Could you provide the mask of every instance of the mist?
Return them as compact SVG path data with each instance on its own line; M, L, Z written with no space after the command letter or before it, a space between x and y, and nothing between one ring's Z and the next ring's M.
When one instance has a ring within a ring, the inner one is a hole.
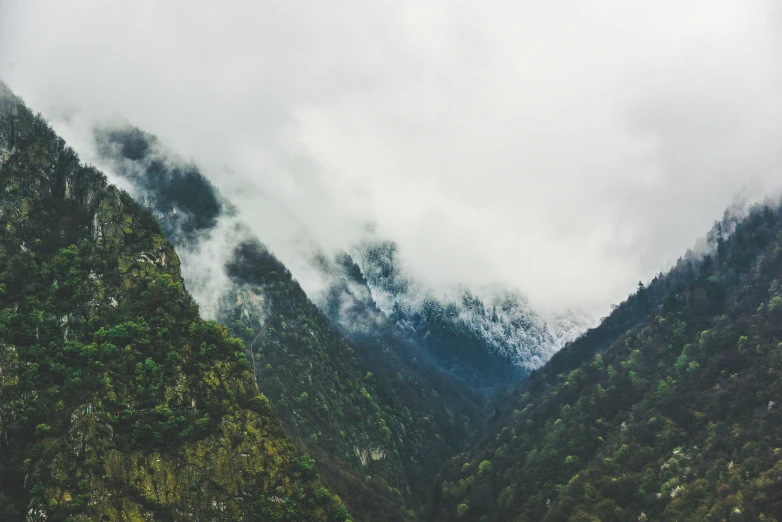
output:
M0 77L34 110L41 111L86 161L98 162L90 143L92 122L124 119L157 136L170 149L195 162L233 205L252 230L291 270L309 294L320 284L308 268L314 250L337 251L372 236L396 241L406 269L432 287L502 285L524 291L533 306L552 312L575 306L601 313L671 264L701 237L737 197L751 202L780 192L782 179L782 12L774 0L664 0L652 3L618 1L489 2L357 2L71 2L6 0L0 4Z

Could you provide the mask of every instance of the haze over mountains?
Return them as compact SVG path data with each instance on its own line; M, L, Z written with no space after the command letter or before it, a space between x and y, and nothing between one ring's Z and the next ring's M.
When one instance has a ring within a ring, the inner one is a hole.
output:
M348 510L320 484L312 458L300 452L288 437L267 398L259 392L253 371L240 343L218 324L200 319L197 306L184 288L177 255L153 216L106 180L96 169L82 165L73 150L0 83L0 224L0 413L0 515L3 520L148 520L225 519L350 521Z
M523 296L501 287L484 289L484 295L476 295L472 289L452 285L451 295L436 296L433 290L410 278L400 263L397 243L370 238L346 247L355 257L355 261L347 252L338 253L334 261L328 260L317 245L309 245L313 250L310 271L323 279L316 287L323 289L309 296L323 309L327 307L333 319L347 328L354 328L355 313L347 310L356 306L381 312L383 319L423 338L427 337L433 324L462 330L462 335L470 338L473 346L467 360L454 363L476 365L476 358L487 356L505 361L504 366L516 366L520 372L537 368L567 342L577 337L595 321L583 312L567 312L554 317L550 324L530 307ZM143 204L158 216L169 238L178 245L183 265L183 274L206 317L218 318L225 294L232 288L226 267L232 260L230 252L239 245L252 238L252 227L229 201L221 195L196 166L179 158L152 136L132 127L94 129L94 146L101 163ZM363 328L371 328L377 319L363 317ZM453 352L453 347L441 346L433 350ZM344 276L357 269L358 273L345 280ZM450 353L441 357L453 358Z
M375 223L378 238L396 241L410 274L438 291L457 282L475 290L496 283L525 293L534 307L551 314L577 306L601 318L638 283L668 269L743 189L750 201L778 188L780 125L779 5L771 0L669 1L642 6L606 0L588 8L579 2L458 4L449 2L368 4L346 0L332 6L211 6L110 4L65 6L55 2L4 2L0 9L0 74L76 146L90 138L92 120L120 114L202 168L311 294L320 279L306 277L311 238L330 255L364 238L367 223ZM88 121L83 134L71 127L82 118Z
M94 141L101 158L124 183L136 199L156 215L168 237L180 251L185 282L203 302L203 309L245 342L261 389L270 399L290 433L318 460L325 484L340 495L359 516L375 520L399 520L423 511L434 476L445 458L458 450L483 416L487 394L524 374L522 360L499 356L485 337L474 331L458 332L458 324L438 325L451 338L437 344L427 340L429 332L407 332L375 305L369 286L356 265L355 281L362 280L366 299L358 301L340 295L335 316L332 290L320 300L321 308L334 322L330 324L311 302L286 267L251 233L250 228L196 167L176 157L152 136L132 127L94 130ZM322 277L335 290L340 284L330 273ZM466 338L471 347L470 357L459 356ZM361 474L371 469L375 480L364 479ZM346 323L345 307L352 307L351 321ZM345 340L333 328L341 325ZM459 372L449 362L459 359ZM490 368L480 363L486 360L494 362Z
M0 75L17 93L0 81L0 521L255 520L297 522L519 522L782 521L782 106L782 8L769 0L668 1L643 6L605 0L589 5L569 0L541 3L363 3L341 0L331 5L152 3L63 4L32 1L0 3Z
M561 316L550 326L519 295L498 288L483 298L458 287L451 298L436 299L433 292L406 276L394 256L398 249L394 242L365 240L351 249L359 263L343 252L330 261L321 254L310 260L323 278L325 290L311 298L352 345L352 349L325 325L286 267L254 236L249 225L194 164L182 160L151 135L133 127L95 128L93 149L114 178L157 217L167 237L178 249L185 282L206 315L225 324L234 335L245 340L261 389L270 398L288 428L320 463L326 485L337 491L360 516L403 518L383 495L360 483L355 473L375 459L374 470L391 488L400 490L411 511L420 513L429 499L419 491L430 486L443 458L456 452L475 428L486 405L485 396L542 366L551 355L595 322L589 317L573 313ZM353 426L347 419L361 419L363 404L349 400L344 384L359 381L362 395L381 404L374 421ZM433 445L431 427L419 426L417 415L432 416L437 440ZM405 396L405 387L419 388L420 400ZM397 441L389 438L395 425L402 432ZM312 336L303 345L300 329Z

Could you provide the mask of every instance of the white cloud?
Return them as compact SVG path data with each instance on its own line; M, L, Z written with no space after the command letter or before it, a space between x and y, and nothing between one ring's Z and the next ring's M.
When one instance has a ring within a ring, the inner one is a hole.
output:
M438 286L456 281L475 286L499 281L525 290L533 305L555 310L578 304L602 312L684 252L744 187L753 195L779 191L782 162L782 47L779 9L772 0L551 1L412 1L112 2L11 0L0 4L0 76L78 146L80 139L61 116L65 107L94 118L118 112L184 156L194 158L237 205L255 231L308 287L303 258L313 239L328 249L345 246L363 235L367 221L376 223L378 234L398 240L404 259L420 277Z

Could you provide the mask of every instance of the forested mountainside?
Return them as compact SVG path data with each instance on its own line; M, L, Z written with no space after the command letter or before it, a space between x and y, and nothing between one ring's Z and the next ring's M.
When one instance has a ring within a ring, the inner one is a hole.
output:
M573 340L594 324L594 320L582 312L570 311L548 322L531 308L524 298L518 294L501 288L489 289L485 295L479 295L465 288L457 289L451 298L440 297L406 274L398 259L398 247L393 241L365 240L355 248L354 257L374 301L392 323L402 328L445 368L479 388L489 391L496 390L499 386L515 383L523 376L542 365L566 343Z
M782 412L779 407L782 386L782 209L775 207L755 207L744 220L724 219L710 234L714 251L700 260L683 259L671 273L640 289L596 328L566 348L525 383L506 396L503 413L468 452L453 458L442 474L432 514L436 521L627 521L782 520Z
M596 327L579 336L591 319L575 312L546 322L517 295L500 292L479 296L464 290L453 299L439 298L404 274L393 242L367 241L350 254L312 256L329 285L315 303L197 168L172 155L152 136L131 127L96 130L94 139L102 162L131 186L131 196L110 185L100 171L84 165L53 131L0 84L0 423L0 520L76 520L481 521L782 521L782 271L782 207L757 205L742 219L727 215L708 235L708 255L688 254L669 272L642 286ZM218 323L200 318L199 308Z
M202 320L180 277L178 257L153 216L116 188L97 170L80 164L77 155L0 83L0 377L0 520L54 521L63 520L229 520L345 521L351 518L342 503L320 484L311 456L299 453L286 435L267 398L258 392L243 345L217 323Z
M358 521L397 521L418 519L430 498L435 477L447 459L460 451L466 439L484 418L485 398L430 362L427 354L414 344L406 342L375 320L362 323L363 334L346 340L310 300L283 264L253 235L224 198L195 167L175 157L152 136L134 128L102 129L95 133L98 151L114 173L131 182L134 197L153 212L182 257L185 282L207 301L214 298L213 315L245 343L260 386L282 418L287 430L317 461L324 483L344 500ZM204 264L204 253L213 251L209 244L217 244L230 255ZM220 283L218 291L198 291L215 280Z

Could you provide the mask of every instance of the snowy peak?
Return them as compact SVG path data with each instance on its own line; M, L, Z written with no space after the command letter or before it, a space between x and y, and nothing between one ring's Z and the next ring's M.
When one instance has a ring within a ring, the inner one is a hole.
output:
M448 359L462 351L459 341L474 347L463 354L476 357L476 351L483 350L482 358L486 356L527 371L540 367L560 348L577 337L594 324L594 320L584 312L572 311L557 315L549 322L535 311L521 294L502 287L483 288L480 292L457 285L439 298L435 291L409 276L399 261L399 246L391 241L372 241L366 240L355 246L354 257L376 305L393 322L416 333L431 344L433 335L444 330L457 336L447 335L438 339L436 350ZM470 364L471 360L463 360L462 364Z
M575 309L570 309L564 312L554 315L549 321L549 325L557 340L560 349L561 348L577 339L588 330L597 326L600 322L592 316L583 311Z

